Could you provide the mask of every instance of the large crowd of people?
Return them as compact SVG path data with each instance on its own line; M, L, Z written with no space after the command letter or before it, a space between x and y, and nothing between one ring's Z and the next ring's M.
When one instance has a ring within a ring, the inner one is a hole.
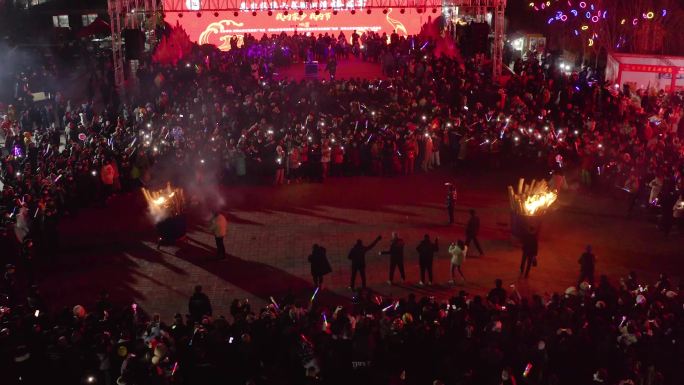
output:
M684 379L681 369L684 357L684 280L678 286L663 275L650 286L639 280L634 272L615 285L603 275L595 287L585 282L560 294L522 298L515 288L498 281L487 296L473 296L464 291L443 302L431 297L386 298L362 290L350 305L318 304L318 300L301 302L289 297L272 297L269 306L254 309L246 299L233 300L229 317L212 313L211 301L198 285L190 298L187 312L176 314L173 320L164 320L133 303L122 306L113 305L106 291L97 298L85 296L82 304L50 314L37 288L33 288L27 298L10 307L0 307L0 359L3 369L3 384L85 383L90 384L382 384L474 384L484 385L535 384L566 385L584 384L679 385Z
M595 288L585 285L562 297L522 299L497 286L486 299L462 294L445 303L413 298L396 302L361 294L353 307L332 309L300 305L290 298L254 313L244 301L235 302L232 321L213 317L200 289L192 302L188 321L179 315L170 325L134 306L119 310L103 298L88 311L82 306L57 314L46 314L37 289L32 287L27 302L15 296L13 274L37 253L49 255L58 249L59 218L89 206L105 205L112 194L154 184L159 175L177 185L247 181L275 183L322 182L327 178L352 175L399 176L449 166L461 171L521 164L543 176L554 173L555 188L566 188L562 174L578 167L582 189L626 195L628 214L642 206L659 212L659 226L666 234L683 215L684 94L607 85L585 71L565 76L550 63L518 62L507 84L494 83L482 57L465 59L434 54L435 44L425 36L398 37L355 33L351 36L246 36L241 47L225 52L197 48L175 66L143 60L128 99L120 101L112 88L108 60L97 62L85 96L32 100L41 82L19 76L13 97L0 106L3 146L0 166L3 263L7 264L3 282L0 359L12 369L2 377L12 383L44 383L45 379L127 384L172 383L407 383L513 384L520 382L538 384L616 383L681 384L682 288L675 288L664 278L649 290L639 286L633 276L616 289L604 280ZM276 76L278 66L305 60L345 60L350 55L382 64L383 79L336 79L329 65L330 79L281 79ZM196 305L210 311L192 312Z

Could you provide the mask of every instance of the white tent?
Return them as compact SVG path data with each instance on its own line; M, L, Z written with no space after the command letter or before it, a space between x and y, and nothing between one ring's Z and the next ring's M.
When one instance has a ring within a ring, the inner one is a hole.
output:
M638 89L654 88L669 91L680 89L684 89L684 57L613 53L608 54L608 60L606 68L606 80L621 86L625 84L628 84Z

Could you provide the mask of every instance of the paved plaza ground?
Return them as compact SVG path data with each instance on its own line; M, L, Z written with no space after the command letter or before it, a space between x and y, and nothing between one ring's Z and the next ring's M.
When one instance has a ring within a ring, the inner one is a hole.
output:
M37 275L45 297L56 306L93 303L101 289L107 288L115 301L133 299L149 312L158 312L167 319L176 312L184 313L194 285L201 284L211 299L216 313L228 315L233 298L248 298L257 305L290 292L299 298L307 298L313 293L307 257L314 242L325 246L334 272L325 277L325 289L320 296L321 301L348 301L352 294L348 289L350 269L347 253L357 238L370 242L377 235L384 236L379 245L367 255L369 287L382 295L403 296L410 292L444 298L464 290L472 294L483 294L491 288L496 278L502 278L507 286L514 283L524 294L560 292L575 283L578 275L577 259L587 244L592 244L598 259L597 274L606 273L616 282L631 269L652 282L660 272L668 272L676 283L684 276L681 259L684 255L683 237L675 232L666 239L651 221L643 218L625 219L626 202L572 191L562 195L554 211L545 218L540 238L539 264L526 279L519 279L520 247L511 242L506 186L515 182L517 176L504 172L487 172L485 176L459 175L448 169L430 173L390 178L374 177L331 178L322 184L305 183L281 186L249 185L223 187L217 190L230 225L225 244L229 258L213 261L214 241L199 213L192 215L188 241L156 250L154 227L147 216L145 204L139 192L115 198L107 208L82 210L75 218L65 218L61 231L64 252L53 263L42 262ZM449 273L448 243L463 237L468 208L476 208L482 220L481 240L486 256L467 258L463 269L468 282L454 286L448 285ZM415 248L424 234L439 237L441 248L435 263L435 286L418 287L419 273ZM378 256L376 252L388 248L391 231L397 231L406 242L407 283L388 286L388 256ZM458 187L457 224L448 227L444 202L446 181L455 182Z

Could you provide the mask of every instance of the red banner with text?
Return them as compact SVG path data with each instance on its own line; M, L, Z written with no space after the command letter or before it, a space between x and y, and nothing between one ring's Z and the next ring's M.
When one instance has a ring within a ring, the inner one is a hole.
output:
M173 26L179 23L188 34L191 40L200 44L212 44L223 50L230 50L230 38L237 37L240 46L245 35L250 34L258 38L265 34L293 33L322 34L328 33L337 36L342 31L349 40L354 30L360 34L365 31L390 34L395 31L401 36L420 34L421 26L434 20L441 13L417 13L415 9L406 9L404 14L398 9L387 8L387 13L375 8L369 15L365 10L356 10L355 15L349 10L321 10L317 12L311 9L294 10L272 10L270 16L266 10L257 10L254 17L251 10L238 12L238 17L229 11L219 12L217 17L213 11L202 12L200 3L196 2L192 8L195 13L187 12L181 14L169 12L165 14L165 21ZM202 13L199 18L197 13Z

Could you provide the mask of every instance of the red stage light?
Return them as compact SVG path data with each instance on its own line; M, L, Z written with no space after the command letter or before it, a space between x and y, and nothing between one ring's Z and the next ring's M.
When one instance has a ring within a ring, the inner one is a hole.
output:
M237 12L235 12L233 13L234 17L238 17L239 13Z
M419 15L422 11L421 9L420 9L418 9L416 10Z
M315 15L319 15L320 13L319 9L318 11L317 9L315 12Z
M252 16L256 16L257 14L256 10L255 12L254 10L252 13Z
M202 16L202 13L200 12L199 11L196 15L198 18Z
M214 17L218 17L219 15L219 13L218 12L214 12Z
M338 11L337 10L333 10L333 15L337 15L338 13Z
M182 18L183 16L182 12L181 14L180 12L178 15L179 18Z
M269 17L270 16L272 16L272 12L270 9L268 12Z
M368 9L367 12L367 14L371 14L371 9Z
M405 9L402 8L400 11L401 14L404 14L405 13Z
M284 16L285 14L287 16L289 13L286 9L284 12Z
M357 12L356 11L352 9L351 12L352 16L353 15Z
M385 8L383 11L383 14L387 14L388 12L387 8L386 10Z
M435 8L433 8L432 11L432 13L437 13L437 9Z
M303 15L303 11L300 10L298 13L300 16Z

